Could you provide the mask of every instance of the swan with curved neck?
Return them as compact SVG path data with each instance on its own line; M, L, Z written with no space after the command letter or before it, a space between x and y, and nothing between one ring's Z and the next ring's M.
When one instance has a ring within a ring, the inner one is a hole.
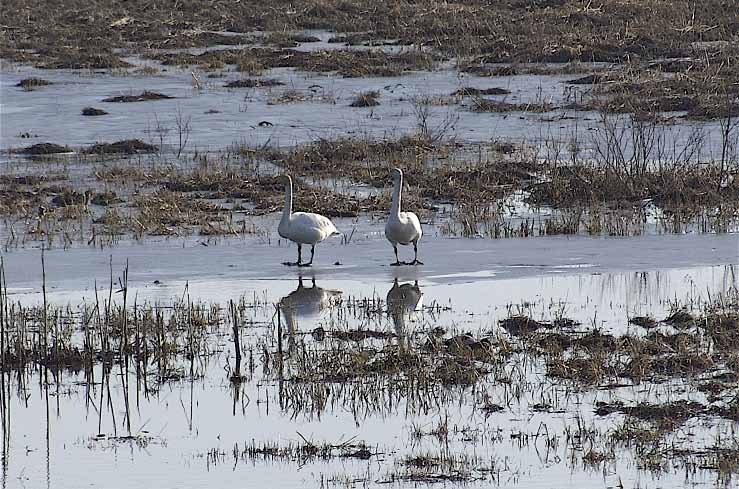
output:
M401 212L401 201L402 195L403 175L401 170L396 168L392 172L392 176L394 184L394 188L392 196L392 202L389 216L385 226L385 232L386 238L390 241L393 246L396 258L396 262L391 264L395 266L404 265L424 265L418 258L418 254L417 245L422 236L422 229L418 218L414 212ZM411 262L399 262L397 245L406 245L413 244L414 252L414 260Z
M279 235L296 243L298 250L298 262L285 262L284 265L311 266L313 261L316 244L331 236L341 234L327 217L315 213L297 212L292 213L293 184L290 175L284 175L285 185L285 200L282 217L278 226ZM311 245L311 257L308 263L302 263L302 247L305 243Z

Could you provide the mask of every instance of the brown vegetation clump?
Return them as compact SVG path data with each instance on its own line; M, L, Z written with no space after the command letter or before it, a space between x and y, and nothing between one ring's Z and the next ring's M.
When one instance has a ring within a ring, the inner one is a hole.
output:
M268 78L260 79L249 78L245 79L235 80L224 84L224 88L254 88L271 87L284 85L283 81L273 78Z
M506 95L511 93L509 90L497 87L493 87L484 89L480 89L472 87L464 87L457 90L451 94L452 96L473 97L479 97L483 95Z
M534 112L539 113L552 111L556 108L548 103L512 103L487 99L480 97L476 97L472 99L471 108L474 112L495 112L499 113L514 112Z
M682 400L670 403L660 404L640 403L634 406L625 406L620 403L613 404L601 403L600 402L595 414L601 415L605 415L615 412L620 412L634 418L654 424L661 431L672 431L676 428L685 423L688 419L699 416L708 412L706 406L697 402Z
M73 151L70 147L56 144L52 143L40 143L18 150L19 153L33 155L47 155L69 153Z
M88 154L96 154L100 155L109 154L133 154L143 152L153 152L157 150L157 146L149 144L137 139L133 139L129 140L123 140L112 143L97 143L88 148L86 148L84 152Z
M92 107L85 107L82 111L82 115L85 116L99 116L106 115L109 113L104 110Z
M209 51L196 55L184 52L170 53L148 53L149 57L160 61L166 65L177 65L182 66L197 65L207 69L221 69L229 64L236 65L237 71L259 75L263 70L273 68L296 68L306 71L326 73L333 72L348 77L397 76L407 71L428 70L436 65L436 57L428 53L416 51L404 51L397 53L390 53L374 50L337 50L303 51L291 49L278 49L263 47L254 47L238 50L226 49Z
M31 77L33 78L26 78L17 83L16 86L24 89L25 90L30 91L34 89L42 86L46 86L52 84L52 83L45 79L37 78Z
M137 95L125 95L110 97L102 100L103 102L116 103L126 103L148 101L155 100L170 99L174 98L174 97L155 92L145 90L141 94Z
M40 68L47 69L104 69L129 68L134 66L123 60L117 55L113 53L111 48L106 47L104 41L103 43L86 46L80 49L65 47L53 46L50 48L42 48L37 51L36 63L39 63ZM83 40L82 44L86 44Z
M352 107L372 107L380 105L379 99L380 95L379 91L373 90L375 91L367 91L358 93L353 100L350 105Z

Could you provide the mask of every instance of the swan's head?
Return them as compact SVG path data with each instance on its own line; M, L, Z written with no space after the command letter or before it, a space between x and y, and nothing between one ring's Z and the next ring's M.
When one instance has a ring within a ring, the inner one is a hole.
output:
M402 171L398 168L394 168L391 173L393 182L397 182L401 180L402 178Z

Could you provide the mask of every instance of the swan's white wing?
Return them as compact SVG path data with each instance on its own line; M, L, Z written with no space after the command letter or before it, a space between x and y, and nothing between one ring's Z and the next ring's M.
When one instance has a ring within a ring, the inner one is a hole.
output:
M291 215L289 227L294 240L304 243L316 243L321 241L334 234L339 234L331 220L324 216L313 213L296 212Z
M415 213L411 212L402 213L409 224L412 227L416 234L416 240L419 240L422 236L422 228L419 219Z

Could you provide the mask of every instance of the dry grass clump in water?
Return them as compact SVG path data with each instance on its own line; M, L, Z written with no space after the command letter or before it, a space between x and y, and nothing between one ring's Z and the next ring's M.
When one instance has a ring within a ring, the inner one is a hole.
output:
M707 64L699 61L684 73L664 74L663 70L656 70L652 67L644 68L631 66L627 69L613 72L600 76L592 94L584 108L591 110L600 110L613 113L633 113L638 118L645 119L654 118L657 112L685 112L684 118L700 121L722 119L730 115L739 113L739 91L736 87L739 82L739 68L729 60L736 57L739 51L723 53L721 58Z
M174 98L174 97L163 94L146 90L138 95L125 95L110 97L102 100L102 102L117 103L126 103L148 101L155 100L170 99Z
M224 88L258 88L280 86L285 84L278 79L270 78L261 79L247 78L248 79L243 79L231 81L224 84Z
M552 111L556 108L548 103L524 103L522 104L512 103L487 99L480 97L473 97L471 104L471 109L475 112L494 112L498 113L515 112L534 112L539 113Z
M319 443L303 438L301 442L281 445L275 442L259 442L253 441L242 449L237 444L230 453L231 457L228 457L229 453L214 449L209 451L207 455L209 464L228 463L232 465L241 460L249 461L262 460L277 460L297 462L303 464L315 460L346 459L354 459L367 460L378 454L363 442L359 441L354 441L337 444L325 442Z
M274 45L281 48L292 48L297 47L301 44L319 42L320 38L302 33L275 32L271 32L262 40L266 44Z
M281 210L284 203L284 186L275 176L258 176L233 169L214 166L205 168L196 168L188 173L177 172L161 176L150 183L157 183L167 190L178 193L198 193L199 197L209 199L244 199L254 204L257 211L263 213ZM352 197L345 196L324 188L307 185L299 178L294 178L295 192L293 203L295 210L308 209L332 217L355 217L361 212L370 210L371 201L362 201Z
M510 94L509 90L497 87L482 89L471 87L464 87L459 89L451 94L452 96L473 97L479 97L485 95L505 95Z
M90 154L104 155L107 154L130 154L155 152L157 148L156 146L144 142L138 139L132 139L130 140L123 140L112 143L97 143L84 150L85 153Z
M73 151L70 147L56 144L52 143L39 143L16 151L19 153L33 155L47 155L69 153Z
M582 163L566 166L553 166L545 171L549 180L529 186L529 202L539 205L548 205L558 208L586 205L595 202L605 202L613 204L636 204L648 199L664 209L695 212L703 206L721 205L726 206L739 202L739 179L730 179L725 186L721 181L726 181L726 173L722 174L718 165L704 165L693 163L679 163L654 166L646 162L628 161L623 163L605 162L594 164Z
M99 116L106 115L109 113L108 112L102 109L100 109L92 107L86 107L82 109L82 115L85 116Z
M40 63L39 67L45 69L112 69L129 68L134 66L123 60L111 51L99 45L95 45L80 49L63 47L61 48L55 46L50 49L43 49L37 52L36 63Z
M238 50L213 50L197 55L184 52L172 53L149 53L148 56L159 61L166 65L178 65L182 66L197 65L206 69L222 69L228 64L235 64L238 71L257 75L266 69L277 68L294 68L306 71L326 73L334 72L347 77L396 76L408 71L428 70L435 66L436 57L428 53L416 51L405 51L397 53L389 53L377 50L338 50L302 51L291 49L278 49L257 47Z
M187 226L203 225L211 221L217 221L223 219L219 214L220 206L198 199L191 199L181 194L164 190L160 190L152 194L146 195L141 195L134 201L134 205L138 211L135 221L139 227L138 231L151 235L176 235L187 230Z
M291 355L284 365L291 373L291 380L299 382L346 382L359 379L391 377L394 382L416 384L439 383L443 385L471 385L483 378L488 371L487 365L494 364L506 356L505 350L501 350L501 346L489 338L476 339L466 334L446 339L438 338L423 344L409 338L406 344L390 344L396 335L373 335L350 333L338 335L334 332L324 338L319 349L303 342L299 344L301 350L299 355ZM354 341L350 343L346 341L345 335L351 336ZM370 341L380 341L381 345L364 343ZM327 338L334 338L331 343L326 344Z
M39 78L35 78L26 78L17 83L16 86L22 88L27 91L31 91L38 87L47 86L53 84L49 81L44 79Z
M646 421L656 426L660 431L669 432L673 431L678 427L685 423L688 419L706 414L708 410L704 405L697 402L682 400L663 404L639 403L633 406L626 406L620 402L610 404L603 402L596 403L596 407L595 413L602 416L610 414L614 412L619 412L642 421Z
M359 92L349 106L353 107L372 107L380 105L379 99L380 95L380 91L374 90L372 91Z

